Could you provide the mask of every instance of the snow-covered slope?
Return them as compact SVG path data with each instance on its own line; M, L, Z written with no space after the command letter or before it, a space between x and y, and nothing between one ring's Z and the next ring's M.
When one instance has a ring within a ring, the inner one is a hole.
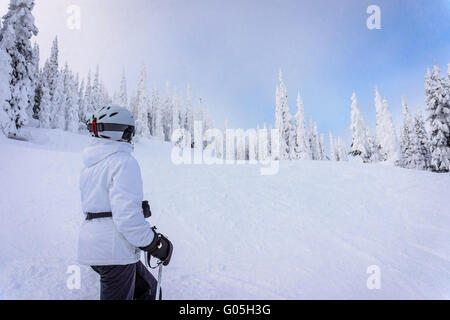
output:
M170 160L170 145L155 141L137 143L135 154L141 165L144 179L145 197L150 200L154 216L150 221L171 238L176 248L171 265L164 270L164 286L166 299L244 299L389 298L450 298L450 208L449 203L450 175L407 170L381 165L364 165L356 163L306 162L281 163L280 172L273 176L260 176L259 166L245 165L223 166L174 166ZM82 267L81 290L71 290L66 287L68 267L75 264L78 227L82 221L79 201L78 176L82 166L80 151L90 138L57 131L31 129L32 143L0 139L0 299L98 299L98 276L87 267ZM378 265L381 271L381 290L367 289L367 267Z

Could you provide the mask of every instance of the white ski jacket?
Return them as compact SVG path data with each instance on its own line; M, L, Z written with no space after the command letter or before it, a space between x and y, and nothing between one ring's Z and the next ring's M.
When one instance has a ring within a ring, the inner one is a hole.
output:
M142 212L143 186L139 164L132 155L133 148L131 144L103 139L94 139L84 151L83 156L85 167L81 173L80 184L82 207L84 214L91 213L112 212L113 218L105 218L88 221L84 221L80 230L78 246L78 262L83 265L97 266L114 265L124 265L136 263L140 257L139 247L146 247L152 242L154 235L149 223L145 219Z

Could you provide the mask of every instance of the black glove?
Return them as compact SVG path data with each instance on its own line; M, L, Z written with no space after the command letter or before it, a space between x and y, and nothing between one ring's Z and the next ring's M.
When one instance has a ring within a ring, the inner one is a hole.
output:
M146 219L150 218L152 215L149 203L147 202L149 201L143 201L142 203L142 207L145 220Z
M152 228L154 234L154 238L152 242L149 246L141 248L140 249L147 252L152 256L160 260L163 264L165 266L169 265L171 258L173 250L173 246L169 239L168 239L163 235L159 233L156 233L156 227Z

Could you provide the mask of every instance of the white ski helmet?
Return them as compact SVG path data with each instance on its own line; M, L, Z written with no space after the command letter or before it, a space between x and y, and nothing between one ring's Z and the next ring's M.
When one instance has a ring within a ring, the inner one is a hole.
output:
M104 107L94 113L93 117L88 122L88 129L93 137L108 139L117 141L130 142L135 134L135 121L130 111L125 108L115 105Z

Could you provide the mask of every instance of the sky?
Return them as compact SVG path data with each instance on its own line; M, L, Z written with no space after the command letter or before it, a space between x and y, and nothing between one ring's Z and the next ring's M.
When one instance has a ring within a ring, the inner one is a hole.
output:
M283 69L284 79L288 90L290 111L295 115L297 91L301 92L308 122L311 117L318 125L319 131L327 135L329 130L349 141L351 95L355 90L364 118L373 130L375 122L374 89L377 84L382 96L388 100L397 129L401 121L401 96L404 95L413 111L424 107L424 77L427 67L431 67L435 61L440 65L442 73L446 73L450 57L450 0L317 0L313 1L287 0L89 0L36 0L34 15L40 32L36 39L41 49L41 63L49 56L52 40L58 35L60 47L60 63L68 62L72 69L84 76L99 65L101 78L111 93L119 88L121 74L125 69L130 93L135 90L141 66L146 65L150 86L157 86L163 94L166 80L184 94L187 82L191 86L196 103L201 98L212 114L215 126L221 128L227 118L230 127L251 128L263 123L274 124L275 96L279 70ZM381 9L381 30L368 30L366 23L370 15L366 11L368 6L376 4ZM67 26L69 16L67 9L71 4L80 7L81 29L70 30ZM6 13L8 0L0 0L0 15Z

